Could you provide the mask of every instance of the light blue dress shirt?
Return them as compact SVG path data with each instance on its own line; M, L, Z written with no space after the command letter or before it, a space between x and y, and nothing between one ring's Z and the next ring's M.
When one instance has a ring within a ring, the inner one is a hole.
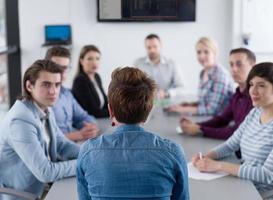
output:
M178 145L168 140L159 137L152 133L145 131L142 127L135 125L121 125L110 135L102 135L94 139L89 139L81 148L77 165L77 182L79 199L84 200L115 200L143 199L156 200L189 200L188 178L187 167L183 151Z
M146 73L152 78L153 78L158 85L160 89L161 89L169 93L170 97L175 97L183 95L188 93L189 91L186 90L186 85L182 76L182 74L181 69L177 67L173 60L165 58L164 56L161 56L160 61L161 62L155 65L149 58L150 57L143 57L138 59L134 62L134 66L137 67Z
M69 141L62 133L58 127L55 120L53 111L49 109L47 122L48 126L48 132L50 136L50 148L48 149L42 133L44 130L44 126L42 122L40 113L32 101L25 100L21 101L18 100L12 107L3 120L0 125L1 134L0 135L0 187L7 187L29 192L39 195L42 193L45 183L53 182L64 177L74 176L76 172L76 161L79 151L79 146L73 142ZM0 195L0 200L14 199ZM58 161L58 158L66 161Z
M83 122L96 122L96 120L94 116L90 115L84 110L83 109L76 100L70 90L66 88L62 87L61 88L58 100L54 106L53 109L57 123L59 127L62 131L65 134L71 132L76 130L74 129L80 129L84 126Z

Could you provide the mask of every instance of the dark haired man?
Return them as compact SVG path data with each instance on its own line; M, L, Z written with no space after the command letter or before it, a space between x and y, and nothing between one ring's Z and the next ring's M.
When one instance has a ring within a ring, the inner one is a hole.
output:
M59 127L65 135L65 136L71 140L76 141L86 140L86 139L95 137L98 133L98 129L96 123L95 117L89 114L82 108L74 97L70 90L61 85L60 94L58 100L54 106L53 109L57 123ZM46 55L46 59L50 60L62 66L64 70L62 74L62 82L66 79L68 70L70 63L70 54L69 50L63 47L55 46L47 51Z
M5 117L0 126L1 130L0 139L0 187L6 187L33 193L39 196L43 193L45 183L53 182L64 177L74 176L76 172L76 161L79 151L79 146L66 138L56 124L54 114L50 108L57 100L61 85L61 79L62 67L48 60L38 60L31 65L25 72L23 80L23 96L21 100L17 100ZM13 199L8 197L0 195L0 199Z
M158 35L154 34L149 34L145 39L145 47L147 52L147 56L138 59L134 62L134 66L139 68L146 73L155 80L158 85L158 95L160 98L175 97L183 94L185 90L185 85L181 76L182 75L180 71L172 60L168 59L161 55L161 51L162 45L161 41Z
M234 80L238 85L238 87L232 97L229 104L225 109L223 113L207 121L199 123L195 123L187 119L181 118L180 124L182 129L185 134L194 135L201 133L206 137L221 139L228 139L239 126L249 112L253 107L249 94L246 87L246 83L247 77L250 71L255 64L256 61L255 54L249 50L245 48L239 48L231 50L230 55L230 63L231 73Z

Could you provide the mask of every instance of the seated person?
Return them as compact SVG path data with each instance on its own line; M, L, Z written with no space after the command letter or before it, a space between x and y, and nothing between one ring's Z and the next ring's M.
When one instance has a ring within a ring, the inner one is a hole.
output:
M171 97L175 97L181 95L185 92L185 85L182 78L180 70L176 67L175 63L170 59L168 59L161 55L161 50L162 46L161 41L158 35L154 34L149 34L145 39L145 45L147 53L147 56L138 59L134 62L134 66L138 67L143 71L147 73L150 77L154 79L159 87L158 90L158 97L163 98Z
M56 124L54 114L50 108L57 100L61 85L61 79L62 67L48 60L37 60L26 71L23 78L23 96L21 100L17 100L5 117L1 123L0 146L0 187L5 187L33 193L39 196L43 193L45 183L53 182L65 177L74 176L76 172L76 160L79 150L79 146L73 142L69 141L63 134ZM5 197L0 195L0 199L13 199Z
M160 199L189 200L187 167L183 152L179 145L155 135L142 128L141 124L145 122L153 106L154 95L156 88L155 82L140 70L136 68L126 67L116 69L112 74L112 78L108 92L110 117L113 125L117 126L113 133L109 135L102 135L96 138L89 140L82 146L78 161L77 172L78 195L80 200L95 199L115 199L119 200L140 199Z
M203 172L212 172L221 171L229 173L231 175L250 180L254 183L259 192L263 193L273 189L273 129L273 63L268 62L255 65L250 72L247 79L247 88L249 91L254 108L249 113L239 127L227 141L208 152L201 160L196 154L192 159L193 165ZM235 164L218 160L230 155L240 148L241 150L243 164Z
M240 48L231 50L230 55L230 63L231 73L234 80L238 85L235 94L231 98L228 106L227 106L222 114L218 115L207 121L199 123L195 123L187 119L183 118L181 119L180 123L183 133L191 135L196 135L201 132L203 136L208 137L220 139L225 139L229 138L238 127L245 118L245 117L253 107L252 102L246 87L246 80L249 73L256 61L255 54L249 50L244 48ZM231 122L235 122L231 124Z
M72 92L74 96L85 111L86 110L90 115L94 115L97 118L102 118L109 117L108 109L107 107L108 101L103 88L101 78L97 72L100 65L100 58L101 54L99 49L93 45L85 45L81 50L79 58L78 67L78 72L75 78L73 83Z
M224 108L228 105L230 99L233 93L233 83L229 74L221 65L217 64L216 58L217 54L217 45L211 38L201 37L197 43L196 46L197 59L204 69L201 71L198 94L198 102L193 104L185 105L181 104L181 105L170 106L169 111L197 115L216 115L222 112Z
M70 90L61 85L59 97L57 103L53 107L53 109L57 123L57 124L68 139L75 141L79 141L94 137L98 134L98 130L94 116L90 115L81 107L73 96ZM56 46L49 49L46 54L46 59L50 60L63 67L64 69L62 75L62 83L66 79L68 70L70 63L70 54L69 50L63 47Z

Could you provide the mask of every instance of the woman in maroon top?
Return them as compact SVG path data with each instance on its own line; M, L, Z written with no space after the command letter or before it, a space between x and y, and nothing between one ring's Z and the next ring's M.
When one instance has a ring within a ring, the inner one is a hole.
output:
M249 95L246 89L246 80L249 72L254 65L256 61L254 53L247 49L243 48L240 48L231 50L230 55L230 61L231 73L234 80L238 85L235 93L232 97L228 105L222 114L218 115L207 121L199 123L195 123L188 119L183 118L180 120L180 124L184 134L195 135L202 133L206 137L221 139L225 139L229 138L238 127L248 113L252 108L252 103Z

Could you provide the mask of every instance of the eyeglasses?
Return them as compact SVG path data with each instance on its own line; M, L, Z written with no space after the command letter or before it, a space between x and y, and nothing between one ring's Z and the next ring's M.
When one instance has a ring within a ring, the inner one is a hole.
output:
M66 71L70 71L72 68L72 66L70 65L66 65L68 66L62 66L63 70Z

